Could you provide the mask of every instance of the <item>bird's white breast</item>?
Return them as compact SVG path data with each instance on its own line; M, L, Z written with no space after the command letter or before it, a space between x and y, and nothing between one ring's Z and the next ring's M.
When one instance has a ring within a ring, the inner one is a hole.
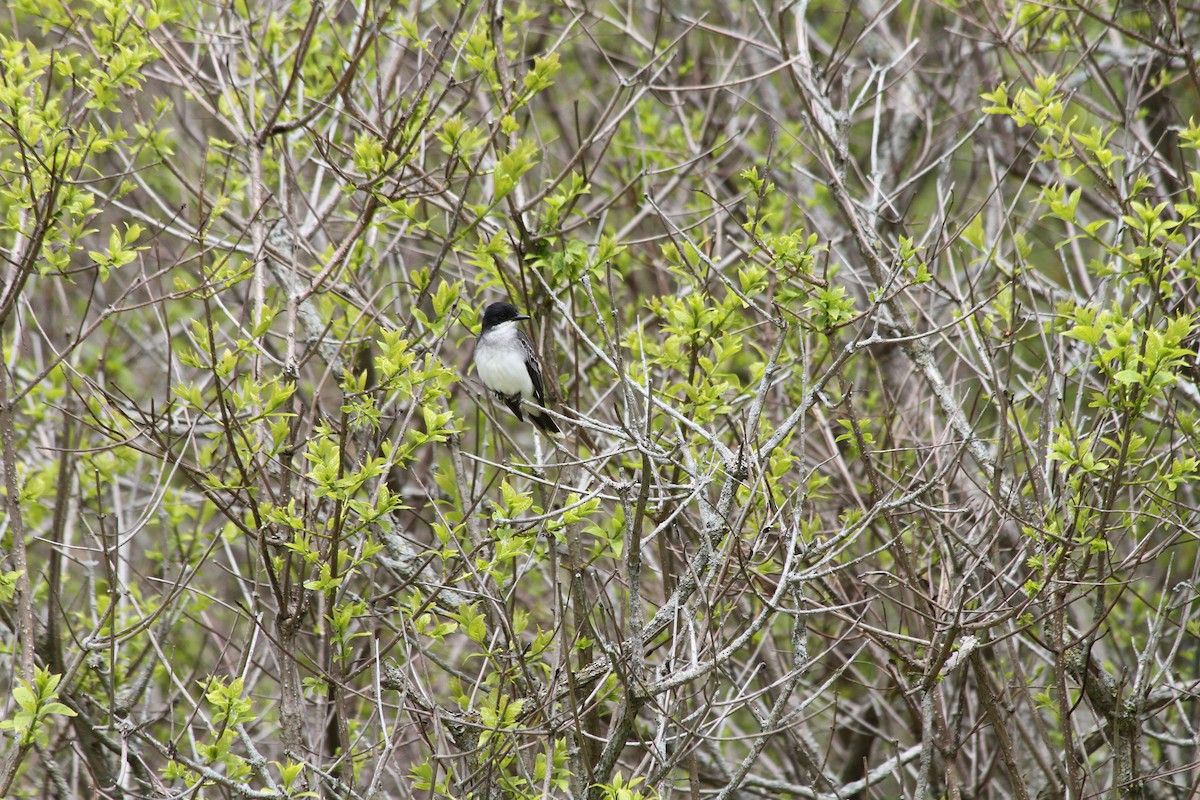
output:
M489 389L508 396L520 395L526 399L533 399L533 385L525 364L524 349L517 337L518 331L515 322L505 322L492 329L488 335L477 342L474 355L475 366L481 380Z

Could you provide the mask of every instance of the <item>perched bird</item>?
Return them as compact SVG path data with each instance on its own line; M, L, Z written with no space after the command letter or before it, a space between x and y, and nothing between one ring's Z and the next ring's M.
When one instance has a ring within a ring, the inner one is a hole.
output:
M475 367L483 384L505 403L520 420L524 421L521 406L522 400L531 401L539 406L545 406L543 375L541 366L529 339L518 326L518 321L531 319L508 302L496 302L487 306L484 312L481 331L477 339L473 356ZM553 419L542 410L529 410L530 420L544 433L551 436L561 436L561 432Z

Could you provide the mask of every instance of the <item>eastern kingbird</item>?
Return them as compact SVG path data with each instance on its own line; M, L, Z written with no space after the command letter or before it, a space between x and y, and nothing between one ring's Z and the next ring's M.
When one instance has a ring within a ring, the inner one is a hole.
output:
M531 319L508 302L497 302L489 305L484 311L481 331L477 339L473 356L476 369L483 384L505 403L520 420L524 421L521 406L522 400L535 402L538 406L545 406L542 369L529 339L518 326L517 321ZM561 436L561 432L553 419L542 410L530 410L530 420L544 433L551 436Z

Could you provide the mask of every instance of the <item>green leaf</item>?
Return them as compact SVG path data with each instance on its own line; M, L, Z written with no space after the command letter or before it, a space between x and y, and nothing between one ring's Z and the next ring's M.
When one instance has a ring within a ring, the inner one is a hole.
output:
M982 251L986 249L985 236L982 213L974 217L967 226L962 229L962 238L977 249Z

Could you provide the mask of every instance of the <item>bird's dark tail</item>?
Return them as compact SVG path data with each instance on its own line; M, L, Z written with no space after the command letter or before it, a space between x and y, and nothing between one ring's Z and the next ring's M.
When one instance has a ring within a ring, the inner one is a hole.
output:
M530 418L537 428L542 431L545 435L557 438L562 438L563 434L553 419L547 414L543 412L526 409L529 413Z

